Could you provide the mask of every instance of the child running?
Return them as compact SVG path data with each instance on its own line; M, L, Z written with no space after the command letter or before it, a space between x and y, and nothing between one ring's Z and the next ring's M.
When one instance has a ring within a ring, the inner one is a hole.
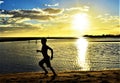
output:
M57 75L51 65L50 60L51 59L52 61L53 57L53 49L46 44L47 40L46 38L42 38L41 41L42 46L41 50L37 50L37 52L41 52L44 58L39 62L39 66L45 71L45 75L49 74L48 73L48 72L44 66L43 64L45 63L47 66L48 67L50 68L54 75L52 76L57 76ZM51 52L51 57L49 56L47 52L49 49Z

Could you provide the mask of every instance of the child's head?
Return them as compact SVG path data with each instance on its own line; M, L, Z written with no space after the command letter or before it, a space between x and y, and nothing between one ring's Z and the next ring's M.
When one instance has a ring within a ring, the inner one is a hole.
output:
M42 38L41 41L42 44L46 44L47 40L46 38Z

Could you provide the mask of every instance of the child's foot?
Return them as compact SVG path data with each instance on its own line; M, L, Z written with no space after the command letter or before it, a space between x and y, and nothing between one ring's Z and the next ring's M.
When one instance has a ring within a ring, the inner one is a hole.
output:
M44 75L47 75L48 73L48 71L46 71Z
M56 77L58 75L56 73L52 76Z

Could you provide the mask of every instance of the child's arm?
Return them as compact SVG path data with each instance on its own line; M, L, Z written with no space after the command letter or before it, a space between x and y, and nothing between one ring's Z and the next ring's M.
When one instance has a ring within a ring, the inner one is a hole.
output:
M36 50L36 52L43 52L40 50Z
M51 61L53 58L53 49L51 49Z
M49 47L48 47L51 52L51 61L53 58L53 49Z

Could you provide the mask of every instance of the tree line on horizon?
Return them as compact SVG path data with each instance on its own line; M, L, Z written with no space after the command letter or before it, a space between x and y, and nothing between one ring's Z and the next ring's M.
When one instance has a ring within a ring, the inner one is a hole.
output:
M102 34L104 35L84 35L84 37L120 37L120 34L116 35L110 34L106 34L108 35Z

